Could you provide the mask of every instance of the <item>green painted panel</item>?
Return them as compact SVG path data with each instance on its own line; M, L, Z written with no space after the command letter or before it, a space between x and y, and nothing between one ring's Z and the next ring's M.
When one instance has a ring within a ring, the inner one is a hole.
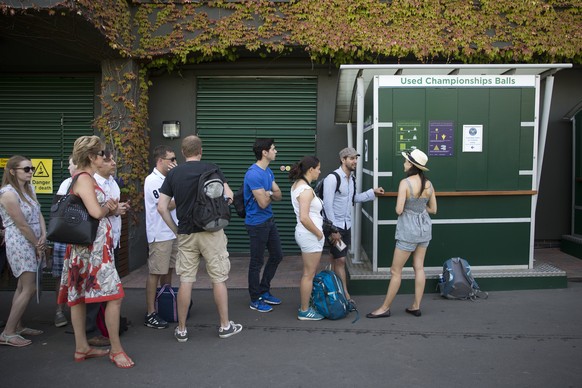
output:
M392 110L393 98L392 89L388 88L378 88L378 105L379 109L378 116L378 120L382 123L393 122L393 108Z
M454 126L457 127L458 107L456 103L458 96L458 89L439 89L435 88L426 90L427 119L424 130L427 134L428 138L429 126L430 121L452 121ZM429 172L425 174L430 180L433 175L438 178L439 189L456 187L456 181L457 177L453 174L447 173L439 173L442 172L455 171L457 166L456 157L457 151L453 148L452 156L431 156L428 148L430 145L430 138L427 141L427 149L425 151L429 157L429 162L430 170L435 173ZM463 139L458 135L458 129L455 130L453 146Z
M393 171L394 159L391 150L393 150L394 144L394 129L387 127L382 127L378 129L378 144L379 154L377 155L378 159L378 166L380 172L389 172ZM391 188L391 186L384 186L385 190Z
M488 155L487 148L488 144L487 139L487 133L490 132L489 119L490 93L488 89L458 89L458 123L455 134L456 140L455 150L457 166L456 175L456 183L453 187L440 184L437 175L432 175L434 179L437 190L442 191L487 190L487 165ZM483 125L484 136L483 143L483 152L462 152L463 140L463 125ZM441 174L451 173L453 171L442 171Z
M30 158L53 159L53 191L56 192L62 180L68 177L68 157L72 151L73 142L80 136L93 134L92 123L94 116L95 92L95 77L13 77L1 76L0 81L0 158L8 158L13 155L20 154ZM43 214L48 222L53 194L38 194Z
M314 155L316 150L317 96L317 78L212 78L200 77L197 84L196 119L197 132L203 141L204 159L217 163L225 174L232 189L236 191L242 183L246 169L256 161L252 149L255 138L262 137L274 138L278 152L277 158L270 166L283 193L283 200L273 204L273 209L281 237L284 255L299 253L294 237L294 230L296 222L289 196L291 183L288 178L288 169L305 155ZM235 254L248 254L248 235L244 226L244 221L234 214L227 230L229 252Z
M522 88L521 91L521 120L525 122L533 122L535 119L535 88Z
M441 266L445 260L452 257L464 257L474 266L529 265L529 245L530 227L529 223L488 223L486 224L433 224L433 238L429 246L425 261L425 267ZM395 225L382 225L379 229L378 262L378 267L390 267L395 244L394 237ZM412 267L411 259L406 265Z
M487 140L488 138L487 152L489 156L487 170L487 189L492 190L518 190L519 153L518 149L520 142L520 127L521 89L491 89L490 108L490 127L484 129Z
M460 219L483 218L529 218L531 214L531 204L532 196L528 195L521 196L483 196L451 197L437 196L438 213L430 217L433 219ZM397 218L395 213L396 197L383 197L379 199L379 205L378 220L393 220Z

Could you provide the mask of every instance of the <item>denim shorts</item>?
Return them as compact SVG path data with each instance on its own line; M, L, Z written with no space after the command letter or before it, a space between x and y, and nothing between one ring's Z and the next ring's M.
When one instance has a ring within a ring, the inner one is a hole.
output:
M399 240L396 240L396 247L401 250L404 251L409 252L413 252L415 251L417 247L421 247L425 248L429 246L429 241L417 243L413 243Z

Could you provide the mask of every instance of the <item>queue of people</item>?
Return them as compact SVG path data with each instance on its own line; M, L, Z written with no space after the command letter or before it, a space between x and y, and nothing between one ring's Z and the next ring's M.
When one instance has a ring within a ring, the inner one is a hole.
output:
M119 216L130 210L130 204L119 202L119 188L114 180L115 160L98 136L83 136L76 140L69 162L71 176L77 178L71 187L71 178L62 183L57 196L72 192L81 198L89 214L100 222L93 245L55 244L52 275L60 276L55 321L57 328L68 323L63 313L65 304L69 306L75 341L74 362L106 356L119 368L131 368L135 364L125 351L119 338L120 313L124 290L115 267L115 259L121 228ZM226 284L230 270L226 236L223 229L208 231L192 223L191 206L198 192L198 179L206 171L215 170L223 183L224 200L232 204L233 193L219 166L202 160L202 140L194 134L183 138L181 150L186 162L178 166L175 153L169 146L157 146L153 153L154 168L144 183L146 226L149 251L144 326L164 330L170 324L159 316L154 304L157 286L171 283L173 271L179 276L180 285L177 297L178 323L174 330L176 341L185 342L189 337L186 324L192 289L201 259L205 260L212 287L219 320L218 337L227 338L241 332L244 327L230 319L228 312L228 290ZM372 188L358 194L352 181L359 155L355 149L347 147L339 151L340 167L325 178L323 200L317 196L311 184L321 175L321 163L315 156L306 156L292 166L288 175L291 182L290 201L296 215L295 240L301 251L304 269L299 285L300 300L297 316L298 320L320 320L325 318L309 305L313 279L318 270L326 241L330 246L330 262L343 283L347 299L355 306L348 292L345 263L351 236L351 206L358 202L369 201L384 193L383 187ZM18 282L8 319L0 336L0 345L23 347L31 344L29 337L43 332L23 325L20 320L35 290L35 276L43 261L46 242L46 227L31 180L34 169L30 160L21 156L14 156L7 161L0 191L0 216L3 221L7 260ZM244 180L245 225L250 238L250 257L248 279L251 310L268 312L283 302L271 293L270 284L283 257L280 239L271 204L284 198L269 165L277 156L274 139L257 139L253 147L256 163L249 167ZM428 159L422 151L403 152L405 178L400 182L396 206L398 219L395 237L396 243L387 294L381 306L367 315L368 319L390 317L390 307L399 289L402 269L412 253L415 276L415 298L406 312L417 317L421 316L420 306L425 284L424 259L432 234L430 217L437 209L434 185L425 177ZM87 339L91 307L105 305L105 323L109 334L108 349L93 347ZM324 235L322 210L336 230ZM265 265L265 250L269 255Z

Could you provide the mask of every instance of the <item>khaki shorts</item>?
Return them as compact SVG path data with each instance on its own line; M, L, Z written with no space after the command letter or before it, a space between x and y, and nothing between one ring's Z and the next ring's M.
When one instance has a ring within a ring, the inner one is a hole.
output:
M218 283L225 282L228 278L230 267L229 255L227 249L227 238L223 230L213 232L201 232L189 234L178 234L178 254L176 262L176 272L180 277L181 282L191 283L196 281L196 276L201 257L206 261L206 269L212 283Z
M176 260L178 252L178 244L177 239L167 240L168 241L154 242L149 244L149 252L148 263L149 273L155 275L167 275L170 269L175 267Z

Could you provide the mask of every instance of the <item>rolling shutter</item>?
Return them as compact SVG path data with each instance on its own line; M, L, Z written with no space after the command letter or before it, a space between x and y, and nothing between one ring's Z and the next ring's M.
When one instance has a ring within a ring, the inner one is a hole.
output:
M272 205L281 238L284 255L300 252L293 236L296 222L290 199L290 189L291 183L288 178L288 169L305 155L314 155L316 148L317 96L317 78L269 77L213 78L199 77L197 88L197 109L196 122L197 132L203 142L203 159L220 165L234 192L241 186L247 167L256 162L252 149L255 138L274 138L278 153L275 161L269 164L283 193L283 200ZM239 218L233 210L231 222L226 231L229 241L228 249L230 253L248 254L249 250L248 238L243 219Z
M57 191L62 180L69 176L68 169L68 157L72 151L73 142L81 135L93 135L92 123L94 115L95 91L95 78L91 77L76 78L54 77L0 77L0 158L7 159L16 154L22 155L32 159L53 159L53 192ZM43 214L47 222L53 194L38 194ZM0 171L4 174L3 163Z

